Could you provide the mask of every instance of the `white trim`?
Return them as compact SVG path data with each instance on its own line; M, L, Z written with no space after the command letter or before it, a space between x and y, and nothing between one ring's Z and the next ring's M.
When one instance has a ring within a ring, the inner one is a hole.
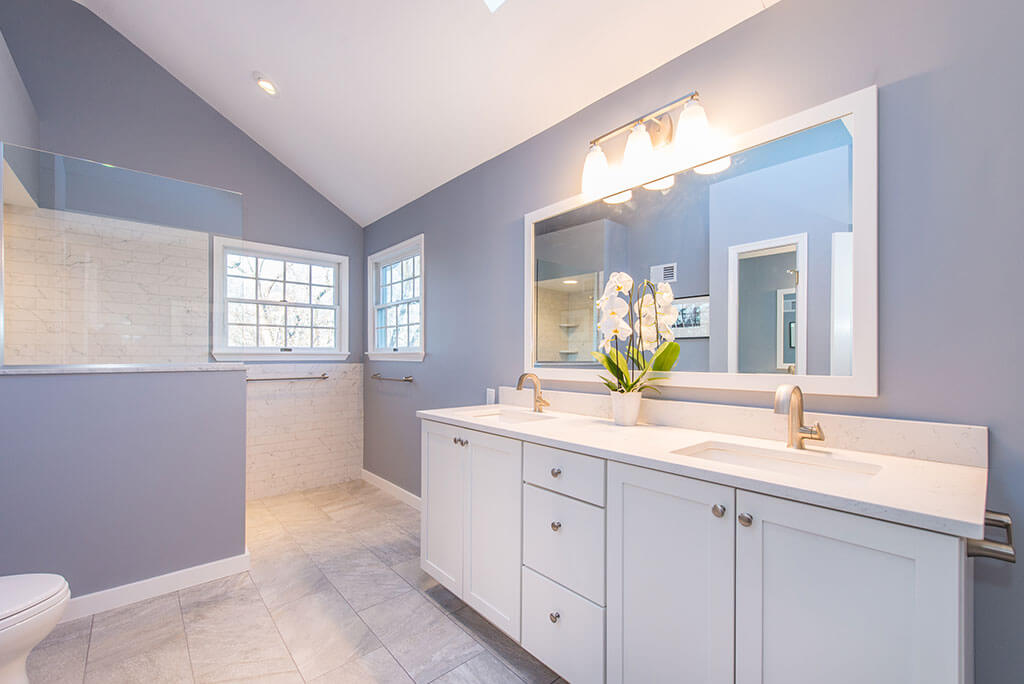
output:
M801 233L742 244L732 245L728 248L728 320L727 327L728 373L739 373L738 362L739 303L738 280L738 264L741 259L777 254L795 250L796 254L795 263L798 273L796 289L797 303L797 328L796 375L806 375L806 348L808 263L808 233Z
M853 224L857 237L854 241L854 302L853 325L856 335L853 351L853 374L849 376L802 375L792 376L806 394L878 397L878 246L877 87L871 86L861 90L779 120L736 137L731 143L732 154L841 117L853 115L847 125L855 141L853 148ZM547 380L593 384L597 383L596 370L537 366L534 360L533 334L534 326L534 260L533 227L535 223L587 204L596 198L579 194L526 214L524 218L524 334L523 365L525 370ZM663 384L668 386L750 391L773 391L779 383L779 374L732 374L725 372L675 372L666 373ZM710 160L698 160L698 165Z
M351 315L349 304L349 256L299 249L213 235L213 281L212 348L211 355L218 360L281 360L298 361L321 360L346 360L349 355L349 322ZM338 267L335 285L337 319L335 327L335 348L319 351L304 349L297 353L264 348L252 349L240 349L227 346L227 328L225 308L225 283L224 252L225 248L237 250L249 254L285 259L289 258Z
M249 571L250 559L248 549L243 554L191 567L127 584L71 598L61 621L65 622L120 607L175 591L243 572Z
M420 362L424 358L426 342L426 264L423 233L369 255L367 259L367 278L366 285L367 307L366 328L367 349L366 356L373 361L395 361ZM378 287L377 278L378 267L385 262L397 260L406 255L412 256L416 254L420 256L420 293L419 297L420 309L420 344L418 348L407 348L397 352L377 348L375 336L376 329L375 321L376 296Z
M418 362L423 360L425 353L421 351L417 352L413 351L398 352L384 351L366 352L367 358L372 361L395 361ZM421 326L422 324L422 305L421 307ZM421 341L422 339L422 327L421 329Z
M776 370L787 371L790 364L786 364L784 359L787 334L786 326L784 325L785 317L785 297L788 295L797 295L796 288L781 288L776 290ZM794 348L794 352L798 351Z
M417 510L421 510L421 498L413 494L407 490L363 468L362 475L363 480Z

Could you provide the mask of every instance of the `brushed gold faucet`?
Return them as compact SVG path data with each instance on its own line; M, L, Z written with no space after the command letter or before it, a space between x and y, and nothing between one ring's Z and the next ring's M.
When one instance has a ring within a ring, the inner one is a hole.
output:
M550 406L550 403L544 399L541 390L541 383L539 377L533 373L522 373L518 380L516 390L522 390L525 380L531 380L533 387L533 410L539 413L543 412L543 407Z
M804 412L803 394L799 386L784 384L777 388L774 401L774 412L778 414L788 414L787 448L804 449L804 440L824 441L825 437L819 422L810 427L803 424Z

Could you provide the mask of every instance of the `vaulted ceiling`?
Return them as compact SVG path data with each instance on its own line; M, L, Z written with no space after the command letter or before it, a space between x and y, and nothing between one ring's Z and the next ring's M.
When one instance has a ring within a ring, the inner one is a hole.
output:
M775 0L507 0L493 14L483 0L232 0L78 0L106 21L361 225L366 225L479 164L502 153L637 78L760 11ZM272 98L257 88L252 75L258 71L274 81L280 93Z

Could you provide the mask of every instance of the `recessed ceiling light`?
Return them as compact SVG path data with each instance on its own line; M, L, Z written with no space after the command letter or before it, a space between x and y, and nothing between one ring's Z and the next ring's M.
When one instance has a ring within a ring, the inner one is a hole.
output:
M577 280L568 279L570 280L562 280L563 284L569 285L573 285L578 284Z
M270 80L266 77L258 72L254 72L253 76L258 86L269 95L274 96L278 94L277 86Z
M492 14L497 11L498 8L504 4L505 0L483 0L489 9Z

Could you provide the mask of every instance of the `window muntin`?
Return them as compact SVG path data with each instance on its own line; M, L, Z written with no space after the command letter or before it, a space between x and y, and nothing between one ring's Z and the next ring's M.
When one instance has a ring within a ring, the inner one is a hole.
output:
M270 257L227 248L224 253L226 286L227 346L231 349L303 349L312 350L335 349L339 309L335 290L338 268L336 264L330 265L288 258Z
M375 349L385 351L407 351L420 349L422 328L421 311L421 295L422 281L420 252L381 262L377 269L376 300L374 319Z

